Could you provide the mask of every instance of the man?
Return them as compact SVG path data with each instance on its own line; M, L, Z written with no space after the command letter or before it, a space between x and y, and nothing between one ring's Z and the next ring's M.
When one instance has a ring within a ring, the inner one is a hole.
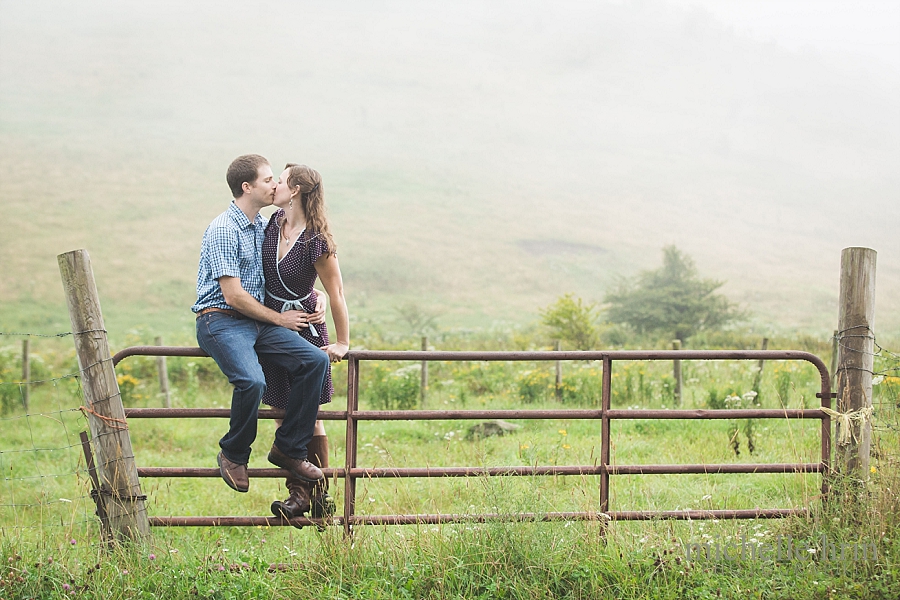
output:
M282 426L277 429L268 460L303 481L314 483L324 478L322 471L307 460L307 445L312 437L325 375L329 362L328 355L293 332L308 326L311 316L301 311L276 312L264 306L264 282L261 252L265 223L258 210L273 203L276 182L268 161L260 155L239 156L229 166L226 177L234 199L229 208L208 226L202 242L197 285L198 299L192 310L197 316L197 337L199 346L213 358L234 387L229 430L220 441L221 450L217 458L223 480L236 491L247 492L249 488L247 466L257 431L258 408L266 386L259 358L287 369L291 378L291 392Z

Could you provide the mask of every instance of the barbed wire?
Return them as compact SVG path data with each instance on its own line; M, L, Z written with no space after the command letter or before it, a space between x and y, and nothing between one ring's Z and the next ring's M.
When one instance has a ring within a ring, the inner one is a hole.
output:
M31 332L0 332L0 336L38 337L51 338L60 338L72 335L79 335L89 333L98 332L109 333L104 328L94 328L80 331L78 332L63 332L52 334L46 334Z
M97 361L79 369L79 371L65 374L54 378L42 380L19 381L7 382L0 382L0 385L4 385L8 386L15 385L19 386L26 385L39 384L53 382L69 378L79 379L86 370L92 368L105 362L111 362L114 358L108 357Z
M858 325L836 331L831 338L836 341L838 346L842 352L844 351L872 356L874 361L875 358L887 358L900 361L900 355L892 351L885 348L877 342L877 337L873 329L867 325ZM900 365L894 366L887 366L878 370L873 369L871 370L860 367L847 365L837 367L836 371L857 370L871 373L873 377L882 376L886 377L893 373L900 373ZM846 338L858 338L871 339L875 350L873 353L866 350L852 347L842 342ZM866 333L860 333L848 334L849 331L854 331L864 329Z
M64 332L53 334L45 334L29 332L0 332L0 336L18 336L31 337L60 338L72 335L72 332Z

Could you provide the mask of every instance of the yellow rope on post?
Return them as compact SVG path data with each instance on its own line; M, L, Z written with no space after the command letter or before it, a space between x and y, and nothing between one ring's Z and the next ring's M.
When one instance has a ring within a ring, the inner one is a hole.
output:
M861 428L865 423L870 421L874 411L873 407L864 407L857 410L844 413L825 407L819 407L822 411L837 421L838 429L838 438L837 442L839 446L846 446L850 444L851 440L858 442L858 440L852 429L852 422L856 421Z

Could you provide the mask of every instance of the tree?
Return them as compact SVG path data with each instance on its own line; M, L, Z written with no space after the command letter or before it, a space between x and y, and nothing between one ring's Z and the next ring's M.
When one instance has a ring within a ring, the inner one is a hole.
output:
M664 335L683 341L698 331L718 328L740 317L736 307L723 296L714 292L723 285L722 281L700 278L692 259L671 245L663 248L663 265L660 269L642 272L633 280L622 281L617 288L606 295L604 300L608 305L607 318L610 322L626 324L640 333Z
M597 342L596 313L597 309L594 303L584 303L581 298L576 298L571 292L561 297L554 303L541 311L542 323L551 330L554 339L571 342L577 350L588 350L593 348Z
M413 301L409 301L401 304L395 308L398 317L408 325L411 333L417 335L424 335L435 328L438 315L437 311L425 307Z

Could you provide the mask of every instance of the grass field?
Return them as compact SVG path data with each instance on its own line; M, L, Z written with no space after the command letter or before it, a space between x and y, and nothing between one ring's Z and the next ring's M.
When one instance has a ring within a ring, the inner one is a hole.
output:
M1 557L8 568L1 597L61 597L74 590L80 597L187 597L226 598L258 593L275 597L480 597L665 598L730 596L752 592L762 598L891 598L897 593L896 499L887 490L896 482L897 430L880 432L862 515L839 502L822 505L817 475L612 476L612 510L810 507L813 516L786 520L617 523L543 523L360 527L349 545L338 527L320 533L311 528L213 528L154 530L151 542L138 550L102 551L76 434L86 428L77 381L68 378L34 388L30 417L9 409L2 422L4 484ZM522 421L521 429L503 437L467 438L468 422L374 422L360 425L359 466L595 464L599 451L599 424L586 421ZM390 479L358 482L357 514L589 511L598 510L598 479L572 476L451 479ZM731 447L731 421L630 421L612 423L612 464L715 462L814 462L818 460L818 421L754 421L754 452L749 454L744 423L739 423L739 457ZM429 407L546 408L557 406L548 385L552 364L436 363L431 368ZM144 479L150 515L267 515L270 502L285 495L279 480L253 480L249 494L235 494L216 479ZM211 466L224 423L217 420L142 420L129 423L138 466ZM845 544L876 541L879 558L838 563L826 561L687 560L689 544L772 543L781 535L817 548L822 535ZM685 405L700 407L749 390L754 368L745 362L685 362ZM617 365L614 372L614 408L659 408L672 405L667 364L638 363ZM228 387L209 360L170 359L174 406L228 406ZM813 368L776 361L766 365L758 399L764 407L816 405L817 375ZM117 369L127 406L159 406L152 360L131 358ZM582 391L567 396L564 407L593 407L595 399L583 384L599 373L598 365L566 363L563 382ZM890 378L878 388L879 424L897 426L896 403L900 382ZM361 374L363 408L378 408L385 400L374 395L377 368L369 364ZM264 467L273 424L263 420L250 466ZM329 423L333 464L342 465L344 451L342 423ZM47 353L46 369L60 369L72 358ZM404 376L402 362L384 368ZM341 483L331 488L341 507ZM542 396L533 394L534 385L544 385ZM345 373L336 372L339 393ZM339 396L330 408L342 408Z

